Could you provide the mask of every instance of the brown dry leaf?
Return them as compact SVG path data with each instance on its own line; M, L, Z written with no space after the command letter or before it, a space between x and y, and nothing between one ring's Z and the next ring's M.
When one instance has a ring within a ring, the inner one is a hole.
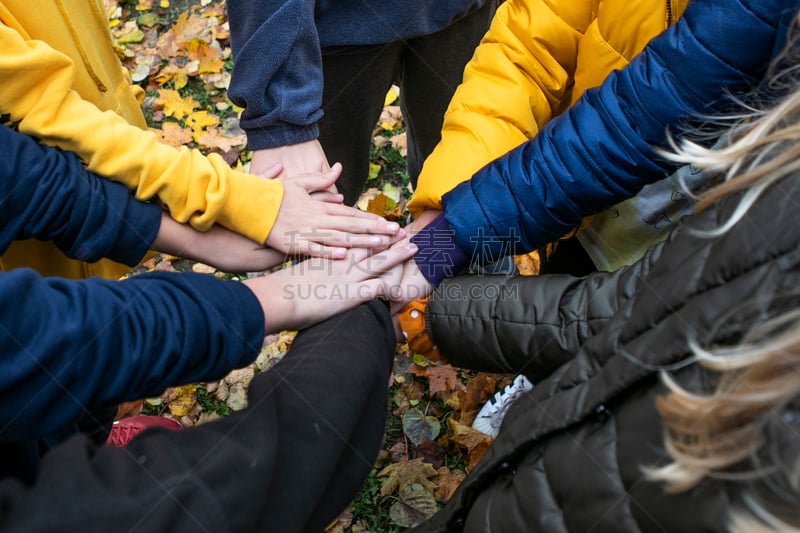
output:
M498 379L491 374L485 373L479 373L467 382L465 390L460 390L456 392L458 409L452 404L456 402L449 402L453 408L457 410L457 420L465 424L471 424L474 416L488 399L492 396L497 388L498 383Z
M204 147L211 149L218 149L224 152L227 152L234 148L238 148L243 147L246 143L246 137L244 134L233 137L224 136L217 128L212 126L208 128L203 132L197 136L197 143Z
M388 197L382 193L379 193L370 199L367 205L366 211L383 217L387 210Z
M437 472L437 476L434 481L437 484L433 494L437 501L441 503L447 503L466 476L465 473L459 470L451 470L445 466L441 466Z
M435 476L438 472L429 464L424 462L422 458L418 458L406 462L390 464L379 472L376 476L381 477L389 476L387 480L382 483L380 491L382 497L388 496L408 485L418 483L428 490L432 490L436 485L429 479Z
M192 39L201 38L207 40L201 36L207 33L208 23L205 19L197 15L187 12L183 12L178 18L172 28L175 38L176 43L185 47Z
M142 399L133 401L121 403L118 407L115 419L119 419L138 415L141 413L144 402Z
M407 133L404 132L393 135L389 140L393 147L399 152L402 157L407 157L407 139L406 134Z
M197 400L196 394L197 386L191 384L178 387L172 387L167 389L162 395L162 402L168 406L171 415L177 418L187 415L196 404Z
M402 113L399 106L385 106L383 109L378 121L380 128L386 131L391 131L400 127L402 123Z
M465 387L458 381L457 372L450 364L430 365L423 367L416 364L409 368L409 373L424 377L429 380L429 389L431 396L439 392L450 393L458 389L462 389Z
M189 143L192 139L192 132L190 129L181 127L179 124L172 122L163 122L160 130L154 130L158 134L161 141L172 146L178 147Z
M399 499L392 504L389 511L390 518L393 523L405 528L413 527L421 523L435 514L437 510L437 505L432 493L420 484L416 483L401 488L399 492Z
M459 423L450 417L447 421L449 432L439 440L442 445L451 444L464 449L468 452L469 460L468 470L473 468L476 463L484 454L492 442L492 438L485 434L472 428L471 426Z

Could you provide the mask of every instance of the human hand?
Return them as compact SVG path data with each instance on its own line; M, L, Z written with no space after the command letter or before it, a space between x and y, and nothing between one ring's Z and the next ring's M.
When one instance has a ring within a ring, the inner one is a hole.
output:
M391 277L390 281L392 288L390 295L390 311L392 315L396 315L406 304L412 301L424 298L432 293L434 289L433 285L426 279L418 268L415 260L412 258L399 265L399 272L397 267L387 274Z
M286 260L286 254L257 243L239 234L217 225L205 232L201 232L186 224L177 223L165 213L162 216L160 228L151 247L155 250L210 265L225 272L256 272L266 270Z
M242 282L251 289L261 304L265 318L265 328L268 333L289 329L301 329L370 300L388 297L391 290L390 280L386 275L393 267L411 258L416 251L416 246L406 242L400 242L379 253L372 254L367 250L359 248L348 250L345 258L340 260L313 258L286 269L262 277L249 279Z
M348 248L383 249L405 234L397 223L388 221L377 215L363 212L351 207L329 202L315 200L310 195L315 192L326 191L337 179L341 171L341 165L337 163L327 173L283 178L284 190L283 200L276 220L266 242L268 246L286 253L331 258L344 258Z
M250 163L249 172L264 177L271 178L275 177L269 172L274 163L281 163L283 170L279 177L287 177L311 174L318 174L327 172L331 168L323 149L318 140L313 140L296 144L258 150L254 151ZM328 188L326 192L337 193L335 183ZM341 198L338 203L343 202Z

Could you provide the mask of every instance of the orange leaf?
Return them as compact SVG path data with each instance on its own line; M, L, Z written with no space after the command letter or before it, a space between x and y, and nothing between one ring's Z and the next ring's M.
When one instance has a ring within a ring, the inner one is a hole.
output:
M429 390L431 395L441 392L448 393L463 387L458 380L456 370L449 364L443 364L439 365L432 365L421 367L418 365L412 365L407 372L418 376L428 378L429 382Z
M246 141L246 137L244 134L233 137L227 137L220 134L219 130L215 127L210 127L197 136L196 141L205 148L216 148L224 152L230 151L234 147L241 147L245 145Z
M161 142L177 147L187 144L192 140L192 133L190 129L184 128L178 124L173 122L164 122L161 126L161 130L155 130L159 135Z
M202 36L207 30L208 22L201 17L187 12L183 12L172 27L175 36L175 40L179 45L186 46L192 39L199 38L203 38Z
M468 469L472 469L488 448L492 442L493 438L471 427L471 426L459 423L452 418L448 418L447 422L449 431L440 441L443 445L447 443L466 449L469 455L469 464Z

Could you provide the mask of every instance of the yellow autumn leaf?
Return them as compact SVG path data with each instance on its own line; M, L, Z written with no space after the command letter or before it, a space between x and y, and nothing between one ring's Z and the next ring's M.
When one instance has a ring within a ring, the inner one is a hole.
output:
M384 106L388 106L394 103L398 99L400 92L399 86L392 85L385 97Z
M188 74L184 68L173 65L168 65L161 69L161 70L156 77L156 81L162 86L172 81L174 89L178 90L186 86L188 82Z
M198 101L191 97L182 97L177 90L167 89L159 89L157 98L154 104L161 105L166 116L171 116L179 120L187 116L190 116L199 105Z
M160 0L160 7L163 8L168 8L170 4L169 0Z
M210 114L205 109L200 111L196 111L190 114L185 121L187 126L192 129L196 141L205 128L219 124L219 118Z
M168 407L171 415L175 417L181 417L187 415L197 402L196 394L197 386L192 384L179 387L172 387L167 389L162 395L162 400Z

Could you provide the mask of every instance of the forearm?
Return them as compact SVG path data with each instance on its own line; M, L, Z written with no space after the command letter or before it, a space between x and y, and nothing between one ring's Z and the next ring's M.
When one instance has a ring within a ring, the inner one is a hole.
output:
M102 112L71 89L75 68L69 58L39 41L27 41L15 31L0 23L0 75L11 82L0 85L0 112L7 114L23 133L39 138L42 142L77 154L89 170L111 180L120 182L133 191L138 199L147 200L157 197L164 203L175 220L190 223L200 229L206 229L216 222L260 242L264 242L277 215L282 195L282 187L279 181L267 181L232 170L220 157L213 155L206 158L199 151L186 148L178 149L162 143L153 132L141 130L113 112Z
M95 279L80 281L41 278L31 271L19 270L0 276L0 291L3 301L15 303L0 311L0 348L3 354L3 397L9 399L0 407L5 439L23 439L57 429L73 421L82 410L161 393L167 386L216 378L253 360L259 351L264 334L264 317L258 302L248 289L234 282L224 283L212 277L198 274L144 274L122 282L112 282Z
M321 118L322 86L321 52L314 19L314 2L309 0L232 0L226 3L231 31L231 41L235 64L228 95L233 102L245 108L240 123L247 133L249 147L255 150L302 143L318 137L316 122Z

